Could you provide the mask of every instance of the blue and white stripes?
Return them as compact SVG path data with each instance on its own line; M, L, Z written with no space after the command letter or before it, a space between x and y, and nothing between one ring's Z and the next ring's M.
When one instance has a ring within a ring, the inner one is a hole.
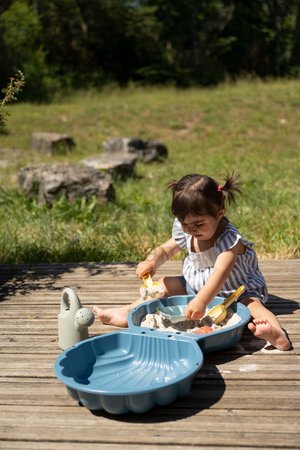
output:
M246 291L243 297L245 297L251 293L251 296L257 296L262 302L266 302L267 298L267 290L265 280L259 269L257 257L253 248L253 244L242 237L236 228L225 218L227 224L225 230L218 238L214 244L214 246L203 252L199 253L192 252L191 247L192 236L183 232L180 222L176 218L174 221L172 235L179 247L183 249L187 247L188 253L183 264L183 274L185 279L188 284L195 292L199 292L214 269L215 262L219 254L233 248L240 240L245 246L245 253L238 256L235 264L229 276L223 286L219 294L221 296L227 297L229 295L242 284L246 287Z

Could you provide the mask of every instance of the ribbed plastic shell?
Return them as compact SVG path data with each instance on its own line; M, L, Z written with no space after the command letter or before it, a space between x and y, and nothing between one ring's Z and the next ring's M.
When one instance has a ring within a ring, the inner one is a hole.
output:
M149 313L153 313L159 307L165 307L173 305L185 305L191 300L192 296L176 296L143 303L129 314L128 318L129 328L121 331L98 336L82 341L67 349L56 359L54 367L56 377L65 384L70 395L90 410L104 410L112 414L122 414L127 412L144 413L156 405L167 405L179 397L187 395L190 390L193 378L203 364L203 353L205 353L232 347L240 340L244 326L250 319L249 309L239 303L232 306L241 319L236 325L211 333L203 335L177 332L164 332L140 326L142 318ZM224 299L216 297L209 306L221 303Z
M192 379L203 363L203 355L196 342L175 338L168 335L160 337L148 334L144 331L136 333L124 331L95 337L79 343L63 352L57 359L55 363L55 374L66 385L71 396L91 410L103 409L111 414L121 414L129 411L141 413L146 411L157 405L165 405L170 403L180 396L185 396L190 390Z
M197 341L203 353L207 353L226 349L231 347L238 343L242 336L244 325L247 324L250 319L250 313L248 308L242 304L236 302L229 307L241 318L239 322L229 327L223 328L208 334L195 334L183 332L174 332L173 334L178 337L183 337ZM153 333L163 335L163 331L140 326L141 323L146 314L153 314L158 308L162 309L171 306L185 306L194 296L181 295L183 296L176 296L144 302L130 312L128 318L128 322L130 330L145 330L150 331ZM213 301L209 304L209 308L224 302L224 298L219 297L215 297ZM167 333L172 334L172 332Z

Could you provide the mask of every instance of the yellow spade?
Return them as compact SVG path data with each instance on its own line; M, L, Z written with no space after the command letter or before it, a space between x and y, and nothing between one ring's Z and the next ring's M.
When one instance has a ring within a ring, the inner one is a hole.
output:
M142 277L144 284L144 286L142 287L149 288L153 286L159 286L159 283L157 282L153 282L152 278L149 272L148 274L147 274Z
M142 277L144 284L143 288L144 287L151 287L153 285L153 281L151 276L149 273L147 274Z
M215 306L210 309L205 316L210 316L215 324L219 324L220 323L226 318L227 314L227 309L233 302L237 300L240 295L245 291L245 287L243 285L238 288L221 304Z

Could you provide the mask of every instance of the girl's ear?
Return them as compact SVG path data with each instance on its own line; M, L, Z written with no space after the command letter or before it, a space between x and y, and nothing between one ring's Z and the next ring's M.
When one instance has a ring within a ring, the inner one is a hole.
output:
M217 219L220 220L224 217L226 210L226 208L222 208L224 209L220 209L217 216Z

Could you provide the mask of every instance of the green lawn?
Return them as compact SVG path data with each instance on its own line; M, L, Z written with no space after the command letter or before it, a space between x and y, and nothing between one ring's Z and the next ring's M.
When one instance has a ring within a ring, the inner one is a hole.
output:
M17 103L9 106L8 133L0 135L0 173L1 177L0 206L1 227L0 236L0 262L119 261L140 261L149 250L169 237L173 218L169 211L170 193L164 188L169 179L176 179L187 173L205 173L219 180L226 169L237 171L242 177L244 192L234 207L230 207L227 215L246 237L256 243L256 251L260 257L283 258L299 257L299 222L300 80L264 82L242 82L233 85L225 84L213 89L136 88L81 92L48 105ZM116 201L106 206L97 204L94 199L69 204L62 198L50 208L26 199L18 187L17 178L21 166L43 162L66 161L76 162L84 157L102 152L102 143L106 138L126 136L158 140L168 146L169 158L162 163L138 164L137 178L116 184ZM77 143L76 151L54 158L44 156L31 150L31 134L35 131L53 131L71 134Z

